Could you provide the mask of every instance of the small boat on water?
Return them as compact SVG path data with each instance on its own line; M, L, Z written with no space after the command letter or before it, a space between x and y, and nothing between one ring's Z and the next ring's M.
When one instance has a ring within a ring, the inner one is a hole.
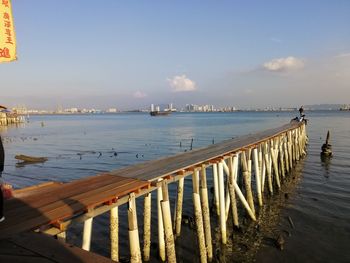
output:
M166 116L172 113L170 112L172 111L150 111L150 115L153 116Z

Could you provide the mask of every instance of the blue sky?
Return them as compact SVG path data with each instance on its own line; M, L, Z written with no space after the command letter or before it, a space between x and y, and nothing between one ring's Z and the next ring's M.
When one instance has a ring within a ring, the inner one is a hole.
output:
M146 106L151 103L173 103L179 106L189 103L242 107L289 106L322 103L350 103L350 1L257 1L91 1L87 0L57 1L38 0L34 1L12 0L18 47L18 61L0 65L1 89L0 100L7 105L24 104L31 108L56 108L58 104L67 107L87 107L128 109Z

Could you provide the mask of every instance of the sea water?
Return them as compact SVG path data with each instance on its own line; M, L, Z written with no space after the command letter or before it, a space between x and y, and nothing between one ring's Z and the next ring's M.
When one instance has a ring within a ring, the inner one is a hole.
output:
M29 121L17 126L0 127L6 153L4 179L16 188L20 188L49 181L57 181L66 182L138 163L188 151L192 148L204 147L214 143L286 124L297 115L297 112L234 112L232 113L177 113L164 117L152 117L145 113L133 113L82 115L58 115L30 116ZM263 222L258 222L261 226L259 237L252 237L250 233L233 232L232 235L246 235L247 237L222 249L219 244L218 230L213 226L215 259L231 261L239 252L239 261L255 260L260 261L308 262L312 261L325 262L349 262L350 223L350 112L325 111L306 112L308 121L307 129L309 138L308 155L299 162L290 187L282 190L278 198L287 197L277 204L273 212L277 220L271 220L268 228L264 230ZM109 229L108 214L95 219L91 250L109 256ZM331 159L321 161L320 152L328 130L331 132L331 141L334 154ZM48 161L44 163L24 165L14 158L17 154L48 157ZM196 262L193 255L196 245L187 247L181 245L177 252L184 262ZM185 199L184 214L192 216L191 185L185 183ZM76 225L69 235L69 241L77 245L81 243L81 226ZM196 242L191 227L185 225L182 232L185 240ZM127 232L121 232L121 254L127 255ZM282 234L285 242L283 252L277 249L273 241ZM153 260L156 261L156 238L152 238L153 244ZM142 220L142 200L139 201L139 220ZM156 225L156 213L152 212L152 225ZM176 184L169 187L172 194L175 190ZM292 219L295 228L292 227L288 218ZM125 216L125 211L121 210L121 217ZM255 243L255 249L249 249Z

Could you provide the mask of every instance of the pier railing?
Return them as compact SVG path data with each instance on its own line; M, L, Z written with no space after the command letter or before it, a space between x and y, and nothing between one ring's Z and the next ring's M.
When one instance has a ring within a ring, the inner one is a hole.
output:
M117 262L119 258L119 220L118 207L128 204L128 227L131 262L149 261L150 257L151 233L151 196L154 191L157 196L158 218L158 250L161 261L176 262L175 238L181 235L183 201L185 177L192 178L192 196L199 253L201 262L211 261L213 257L211 217L218 216L222 243L226 245L228 220L232 218L232 225L239 227L244 212L252 221L256 220L258 211L264 204L265 197L276 194L296 163L306 154L305 150L307 139L305 122L292 122L281 127L225 141L203 148L135 165L107 173L65 184L54 183L32 188L27 196L20 191L17 199L9 200L10 213L16 214L18 200L42 212L41 220L32 218L23 225L19 220L17 224L0 225L0 237L31 229L40 228L40 231L63 238L70 225L76 222L84 222L82 247L86 250L90 250L91 235L94 217L110 211L111 258ZM135 198L144 198L142 250L139 234ZM207 172L212 169L214 195L215 215L210 214L208 194ZM175 209L171 212L168 186L171 182L177 184ZM237 182L243 180L242 186ZM25 214L26 209L20 208Z

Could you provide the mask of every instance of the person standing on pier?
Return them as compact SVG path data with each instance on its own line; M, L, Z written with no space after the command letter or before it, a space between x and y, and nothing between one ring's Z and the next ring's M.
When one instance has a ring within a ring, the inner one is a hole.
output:
M302 105L299 109L300 117L303 117L304 113L303 115L304 111L303 107Z
M5 219L3 212L4 204L4 200L2 186L2 173L4 169L4 164L5 156L1 135L0 138L0 222L4 221Z

